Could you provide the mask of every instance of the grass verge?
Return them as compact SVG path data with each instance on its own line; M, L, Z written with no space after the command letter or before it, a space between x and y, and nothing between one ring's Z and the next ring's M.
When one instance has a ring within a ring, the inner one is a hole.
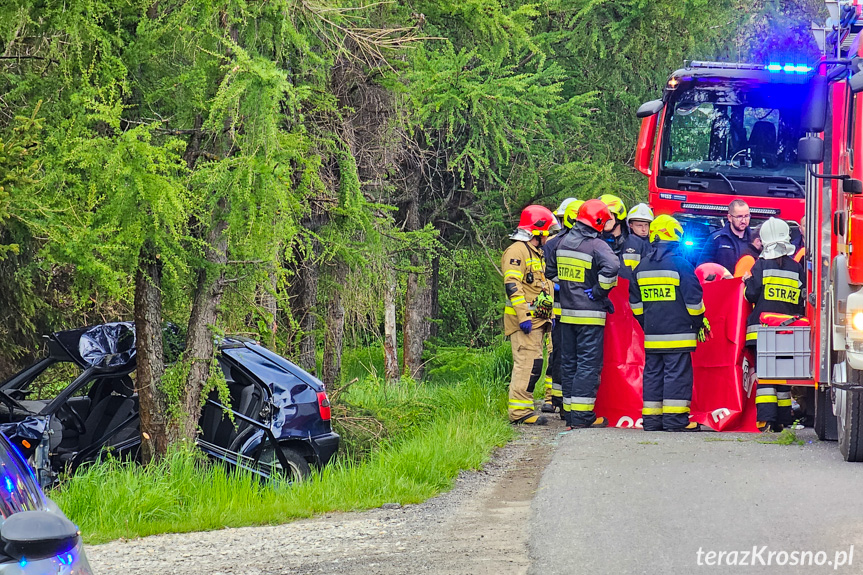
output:
M416 384L409 381L397 386L386 385L373 377L354 385L343 394L345 403L365 412L379 414L389 432L361 459L344 456L302 484L290 485L275 481L263 483L248 474L230 471L219 465L208 465L195 451L176 451L159 464L147 468L110 460L81 471L50 494L81 530L87 543L99 543L119 538L129 538L161 533L198 531L241 526L281 523L330 511L346 511L373 508L389 502L405 504L420 502L449 488L461 470L481 467L494 447L502 445L514 434L505 417L506 384L490 375L499 369L500 351L478 358L477 370L457 384Z

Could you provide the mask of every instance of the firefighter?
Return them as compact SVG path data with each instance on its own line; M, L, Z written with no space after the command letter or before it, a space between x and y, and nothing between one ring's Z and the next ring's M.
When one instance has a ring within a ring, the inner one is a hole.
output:
M561 419L565 419L563 407L563 401L560 368L561 359L560 344L560 306L559 297L556 292L554 306L555 320L551 333L552 348L546 373L546 386L551 386L551 398L549 402L547 394L542 407L543 412L552 413L557 409ZM543 248L547 262L550 254L553 253L557 245L573 226L577 216L578 208L585 202L570 197L562 203L555 214L563 225L562 232L549 239ZM559 284L554 283L555 293L559 288Z
M745 285L745 299L755 305L747 320L746 345L752 347L757 345L757 330L761 322L761 314L766 312L791 316L801 316L805 314L804 303L805 299L804 288L806 280L804 267L791 257L796 249L790 240L789 225L781 219L770 218L759 228L763 249L750 274L744 277ZM781 431L783 427L792 423L792 402L790 386L783 385L763 384L759 382L756 387L757 426L762 431Z
M613 217L614 224L610 229L603 232L602 237L610 246L615 255L621 256L624 244L629 234L627 227L625 224L627 215L626 207L623 201L617 196L610 194L604 194L599 197L599 200L605 203Z
M699 431L698 423L689 421L693 382L691 352L696 348L696 340L706 340L707 330L704 315L703 292L692 265L680 254L679 248L683 230L678 221L666 214L655 217L650 227L650 237L653 248L651 255L640 263L630 284L630 303L634 314L644 331L646 357L643 378L643 430L648 431Z
M561 378L565 420L569 429L608 427L607 418L595 416L594 408L599 384L603 353L603 335L606 313L613 310L607 298L608 293L617 283L619 261L605 241L598 236L613 224L613 217L605 203L599 200L587 200L578 210L574 226L558 244L553 254L548 255L548 276L558 283L561 309L560 324Z
M539 205L530 205L523 209L517 231L509 237L515 242L503 253L502 268L507 299L504 317L505 334L510 337L514 364L509 390L508 414L511 423L545 425L548 419L534 411L533 391L542 374L543 361L542 347L545 334L551 329L553 310L553 284L545 277L545 264L542 248L551 234L559 230L559 224L550 210Z
M621 263L621 276L631 280L631 273L643 258L648 257L650 250L650 246L648 237L650 224L654 219L654 213L647 204L639 203L628 212L626 220L630 232L624 242L620 253Z

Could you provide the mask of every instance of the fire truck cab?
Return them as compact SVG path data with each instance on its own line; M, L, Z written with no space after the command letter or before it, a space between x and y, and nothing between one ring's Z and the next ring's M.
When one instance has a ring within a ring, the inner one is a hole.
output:
M784 218L792 226L795 237L799 234L799 224L804 214L804 185L805 167L797 161L797 142L804 135L800 126L801 109L808 92L808 78L812 69L810 65L786 62L765 65L692 61L669 76L661 98L643 104L636 113L642 121L635 157L635 167L648 177L649 202L655 212L673 215L680 220L685 230L684 247L688 258L697 264L706 236L724 225L729 202L735 198L742 198L749 204L754 223L772 216Z

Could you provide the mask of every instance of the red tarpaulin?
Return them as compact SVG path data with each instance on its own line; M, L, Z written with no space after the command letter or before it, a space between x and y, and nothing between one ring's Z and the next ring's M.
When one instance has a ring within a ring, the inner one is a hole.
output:
M704 285L704 300L707 317L713 332L713 339L699 344L693 355L694 381L691 420L707 425L719 431L757 431L755 424L755 393L749 395L744 388L744 371L748 364L744 353L746 319L751 308L743 296L744 287L741 279L728 279ZM604 349L604 363L596 405L597 414L608 418L612 425L619 427L641 427L642 389L642 377L644 365L644 343L643 332L634 317L628 303L629 282L622 279L609 295L616 312L607 316Z

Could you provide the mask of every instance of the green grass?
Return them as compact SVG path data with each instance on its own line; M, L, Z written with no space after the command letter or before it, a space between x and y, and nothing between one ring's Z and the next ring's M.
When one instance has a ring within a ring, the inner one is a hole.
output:
M231 472L221 466L208 464L195 452L177 451L156 466L147 468L115 461L94 465L71 478L50 494L78 526L89 544L168 532L186 532L252 525L281 523L330 511L346 511L373 508L389 502L405 504L421 502L449 488L461 469L477 469L487 460L493 448L504 444L514 435L505 414L507 384L493 376L500 351L487 352L483 371L469 371L460 384L417 384L409 381L393 387L371 377L350 387L342 399L350 407L348 414L363 413L380 421L384 431L376 446L361 458L341 456L337 462L314 474L311 480L293 486L279 482L262 483L248 474Z

